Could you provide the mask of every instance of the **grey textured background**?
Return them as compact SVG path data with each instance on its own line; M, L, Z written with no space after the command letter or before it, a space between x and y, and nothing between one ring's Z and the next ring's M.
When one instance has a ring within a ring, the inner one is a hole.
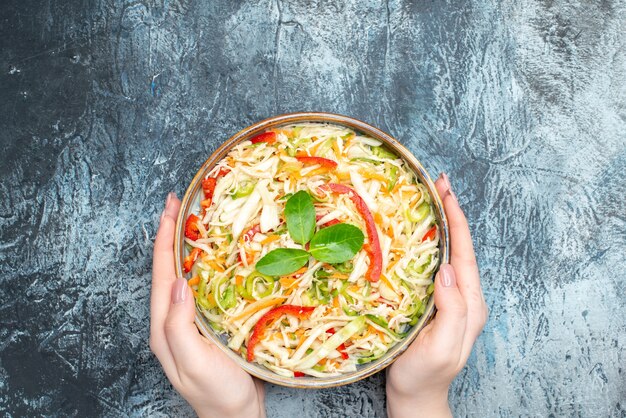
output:
M10 1L0 7L0 413L9 416L185 416L193 413L169 385L147 346L151 247L165 195L172 189L181 195L201 162L227 137L251 123L276 114L301 110L331 111L358 117L393 134L419 157L433 175L446 170L470 220L491 317L467 365L451 387L451 403L456 416L545 416L626 417L625 353L626 151L626 4L622 1L417 1L292 2L168 1ZM384 376L378 375L351 386L314 392L267 387L267 412L274 417L385 416Z

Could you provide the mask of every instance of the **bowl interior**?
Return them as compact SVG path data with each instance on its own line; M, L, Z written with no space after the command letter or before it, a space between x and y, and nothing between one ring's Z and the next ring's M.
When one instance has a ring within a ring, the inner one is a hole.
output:
M424 168L410 152L390 135L361 121L345 116L326 113L294 113L269 118L244 129L231 137L211 155L198 171L187 190L183 199L176 227L175 246L175 264L178 277L184 277L182 263L185 256L184 243L184 221L189 214L198 210L200 201L201 181L217 162L224 158L233 146L267 129L297 123L330 123L345 126L383 142L400 156L415 173L418 179L427 187L432 199L438 224L441 230L440 247L441 262L448 262L449 252L448 226L441 201L437 193L433 182ZM205 317L197 309L195 321L201 333L250 374L271 383L292 387L307 388L319 388L339 386L356 381L382 370L389 365L408 347L410 343L433 316L435 310L433 297L430 297L425 313L410 331L406 338L389 349L387 353L373 362L357 366L357 371L330 378L302 377L297 378L281 376L266 368L255 363L250 363L227 347L227 341L225 336L214 333Z

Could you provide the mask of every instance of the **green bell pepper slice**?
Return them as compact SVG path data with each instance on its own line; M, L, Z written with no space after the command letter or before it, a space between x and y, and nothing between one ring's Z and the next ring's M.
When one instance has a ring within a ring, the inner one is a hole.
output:
M423 202L420 206L413 210L409 209L407 211L407 215L408 219L412 222L419 222L426 218L430 214L431 210L430 204L427 202Z
M392 152L385 147L383 146L378 146L376 147L372 147L372 150L373 154L380 158L391 159L398 159L397 155Z
M261 273L256 270L246 277L245 282L245 291L250 298L259 300L268 296L273 292L274 288L275 279L272 277Z
M236 304L235 290L235 286L231 284L222 295L221 300L220 298L220 303L224 309L228 309L234 307Z
M254 189L256 185L256 182L250 181L245 181L241 183L240 183L235 190L232 196L233 199L236 199L250 195Z
M398 178L398 167L394 165L392 165L390 169L389 178L387 186L387 191L391 191L393 189L397 182Z

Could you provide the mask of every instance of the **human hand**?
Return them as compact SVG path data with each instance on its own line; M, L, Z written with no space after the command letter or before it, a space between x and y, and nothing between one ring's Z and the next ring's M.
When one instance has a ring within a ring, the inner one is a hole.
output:
M263 383L255 380L222 352L219 348L200 335L194 323L195 305L193 296L185 279L176 277L173 248L176 221L181 203L174 193L169 193L154 245L151 302L150 347L160 362L168 378L175 388L191 405L200 417L265 417Z
M439 417L452 416L448 405L448 391L450 383L465 365L476 339L481 332L487 320L488 311L481 288L479 274L467 221L452 190L447 176L443 173L435 184L442 201L449 224L451 253L450 264L442 264L435 278L435 290L434 294L437 311L435 318L424 328L410 346L387 371L387 405L389 418L416 416Z

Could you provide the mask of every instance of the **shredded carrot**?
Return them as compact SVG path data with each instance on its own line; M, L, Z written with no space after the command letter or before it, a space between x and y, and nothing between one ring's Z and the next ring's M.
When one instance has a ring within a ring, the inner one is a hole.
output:
M208 301L210 305L215 305L216 303L215 298L213 294L214 293L209 293L207 297L207 301Z
M412 201L413 199L417 194L415 191L403 191L401 196L403 201Z
M337 159L339 160L342 158L342 154L340 148L339 150L338 142L336 141L332 141L332 144L333 150Z
M276 298L259 301L251 304L239 314L231 318L232 321L236 321L240 319L245 318L265 308L279 304L283 302L286 297L278 297Z
M367 333L368 335L373 334L377 335L381 339L385 337L386 335L384 332L380 331L372 326L368 324L368 331Z
M318 168L313 170L306 174L305 175L305 176L310 177L321 174L324 174L328 172L330 170L326 167L320 167Z
M256 252L252 251L250 252L244 250L246 257L246 263L249 265L253 263L255 256Z
M298 180L302 178L301 174L297 171L295 171L291 173L289 177L292 182L297 183L297 179Z
M380 277L381 281L386 284L389 288L395 291L396 290L396 286L394 286L384 274L381 274Z
M358 169L359 173L364 177L370 179L377 180L386 183L389 179L383 175L373 172L370 170L362 169Z
M279 282L283 288L290 288L294 283L297 279L288 277L283 277L279 279Z
M280 239L280 235L273 235L269 236L260 242L262 243L260 244L267 244L276 241Z
M222 266L218 264L213 260L208 260L207 263L210 266L215 270L219 272L224 272L225 270Z
M339 180L350 180L350 173L347 171L335 171L334 173L338 179Z
M381 225L383 223L383 219L379 212L374 212L373 214L374 220L377 225Z
M286 288L283 293L284 296L290 296L296 288L297 287L288 287L290 288Z
M348 275L343 273L337 272L335 272L330 275L331 279L332 278L345 280L346 279L350 276Z
M297 332L296 330L296 335L298 338L298 343L296 349L297 350L306 340L306 338L304 338L304 330L300 330L303 332L300 334L298 334L298 331L300 331L299 329Z
M332 301L333 307L338 308L340 307L339 299L338 296L335 296L333 299L333 303Z
M290 275L293 276L305 273L308 269L308 267L303 267L301 268L295 272Z
M320 141L318 144L308 149L309 153L313 156L316 155L317 149L326 141ZM312 137L311 138L312 142L314 142L318 140L318 138L314 136Z
M187 281L189 286L194 286L199 284L200 280L199 276L195 276Z
M236 275L235 278L235 282L236 286L243 286L244 276L240 275Z
M393 239L394 239L395 235L395 231L394 231L392 223L390 222L386 231L385 230L386 235Z
M201 201L200 205L203 209L207 209L211 206L212 200L213 199L209 198Z

